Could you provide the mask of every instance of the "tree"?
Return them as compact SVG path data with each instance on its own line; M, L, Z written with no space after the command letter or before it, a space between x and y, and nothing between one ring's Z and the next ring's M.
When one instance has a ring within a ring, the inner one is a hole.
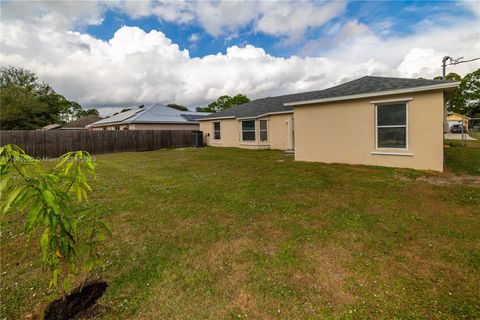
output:
M456 73L452 72L446 75L445 80L456 81L460 81L462 80L461 76ZM436 80L443 80L443 77L441 76L437 76L432 79Z
M63 123L69 122L74 120L78 118L83 109L82 108L78 103L69 101L65 98L63 96L59 95L59 102L62 106L58 122Z
M10 67L2 67L0 70L0 100L1 106L0 113L1 125L2 129L35 129L56 121L61 110L60 97L55 93L51 87L44 83L39 83L36 76L31 72L25 69Z
M174 104L168 104L165 106L181 111L188 111L190 110L186 107L182 105Z
M450 100L450 111L465 115L471 117L480 117L480 69L473 72L468 74L462 79L460 84Z
M97 109L93 108L89 109L84 109L80 110L77 114L77 118L79 118L86 117L90 115L99 116L99 111Z
M227 96L229 95L220 96L216 101L212 102L206 107L198 107L195 109L199 112L216 112L234 107L234 106L250 102L250 99L246 96L242 94L237 94L237 95L233 97Z
M14 129L36 129L52 123L70 121L74 119L77 113L82 110L81 106L77 103L68 100L61 95L55 92L48 84L39 82L35 74L25 69L10 67L0 67L0 102L1 106L0 111L1 128L5 130Z
M37 238L44 268L50 272L50 287L54 287L59 289L63 297L70 291L72 280L83 285L89 274L95 266L106 267L101 259L97 249L107 234L111 234L110 228L99 219L99 212L97 208L87 204L88 193L92 190L87 181L87 176L94 174L95 167L91 155L84 151L70 152L60 157L60 162L52 169L46 171L40 163L29 156L21 149L14 145L6 145L0 148L0 194L2 195L1 216L17 214L23 220L26 245L33 238Z

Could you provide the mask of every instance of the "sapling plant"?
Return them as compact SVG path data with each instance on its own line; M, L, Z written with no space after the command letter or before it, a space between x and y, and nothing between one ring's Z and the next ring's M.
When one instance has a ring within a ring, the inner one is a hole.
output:
M111 232L109 226L99 218L103 210L88 202L88 195L92 191L87 179L95 174L95 164L90 154L83 151L69 152L59 158L58 164L51 169L47 169L37 160L29 156L20 147L13 145L0 146L0 190L2 219L7 215L19 214L22 218L26 244L35 239L38 243L43 266L50 274L50 288L54 287L58 289L64 299L71 289L72 284L83 284L95 267L105 268L98 250L99 246Z

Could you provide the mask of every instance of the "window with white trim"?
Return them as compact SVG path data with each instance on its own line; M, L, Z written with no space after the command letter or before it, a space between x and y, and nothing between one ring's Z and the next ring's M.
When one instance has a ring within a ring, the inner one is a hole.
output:
M260 141L268 141L268 120L261 120L259 121L260 125Z
M213 130L214 140L220 140L221 138L220 126L220 122L213 122Z
M245 121L242 121L242 141L255 141L255 121L253 120L249 120Z
M408 130L407 125L407 103L394 103L390 104L382 104L376 105L376 148L384 148L407 149L407 134Z

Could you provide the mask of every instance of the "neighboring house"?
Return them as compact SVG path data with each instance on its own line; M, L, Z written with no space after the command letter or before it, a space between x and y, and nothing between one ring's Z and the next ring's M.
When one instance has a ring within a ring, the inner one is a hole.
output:
M37 130L41 130L48 131L58 129L59 129L63 126L61 124L53 123L55 124L50 124L43 127L39 129L35 129Z
M88 115L88 116L81 118L75 120L64 124L58 124L56 123L45 126L38 130L50 131L51 130L87 130L87 127L91 124L103 119L102 117L94 115Z
M445 110L445 96L451 94L460 82L368 76L323 90L260 99L209 115L201 119L200 128L205 134L207 144L211 146L236 147L244 148L294 150L295 160L331 163L339 163L373 165L443 171L443 125L446 117Z
M122 112L112 116L103 119L90 125L90 128L94 130L199 130L199 125L198 118L208 115L209 113L185 111L182 111L159 104L154 104L154 105Z
M75 120L64 124L61 128L58 129L62 130L87 130L89 125L93 124L94 123L103 119L102 117L94 115L88 115L88 116L81 118Z
M455 124L463 124L465 128L469 129L468 128L468 126L470 118L466 116L453 112L449 112L447 116L448 128L449 129Z

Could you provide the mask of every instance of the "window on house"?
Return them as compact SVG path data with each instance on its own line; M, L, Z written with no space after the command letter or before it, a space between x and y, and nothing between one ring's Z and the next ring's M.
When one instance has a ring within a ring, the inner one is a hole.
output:
M214 122L213 124L214 140L219 140L221 139L220 126L220 122Z
M120 130L120 126L115 126L115 130Z
M266 120L260 120L260 141L268 141L268 121Z
M407 148L407 103L399 103L401 104L377 105L376 108L376 116L377 138L377 148Z
M245 141L255 141L255 122L254 120L250 120L248 121L242 121L242 140Z

